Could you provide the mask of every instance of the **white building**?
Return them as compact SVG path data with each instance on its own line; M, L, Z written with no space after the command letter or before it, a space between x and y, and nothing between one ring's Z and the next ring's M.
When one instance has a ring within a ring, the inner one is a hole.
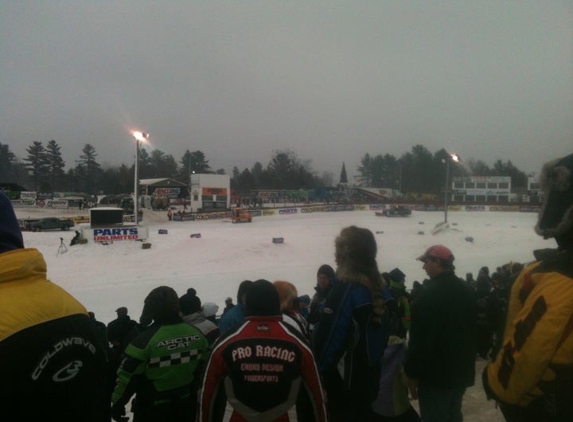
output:
M230 179L230 175L210 174L192 174L190 183L191 195L191 208L192 212L201 211L221 211L230 209L231 198Z
M500 203L506 203L514 201L514 196L511 192L511 177L499 176L472 176L470 177L454 177L452 182L453 188L451 200L455 202Z

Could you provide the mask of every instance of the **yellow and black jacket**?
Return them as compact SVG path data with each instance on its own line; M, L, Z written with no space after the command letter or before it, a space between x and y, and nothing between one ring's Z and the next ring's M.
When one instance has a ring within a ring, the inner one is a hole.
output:
M534 402L541 402L546 412L551 415L557 416L559 420L573 420L573 322L573 251L564 251L542 261L533 263L524 269L513 284L508 310L502 347L495 360L486 367L483 374L484 387L488 396L503 404L512 405L524 408Z
M0 254L0 379L3 385L0 412L0 421L30 420L87 421L109 421L109 395L106 391L105 374L105 354L98 340L97 334L84 306L64 290L48 280L46 264L40 252L35 249L18 249Z

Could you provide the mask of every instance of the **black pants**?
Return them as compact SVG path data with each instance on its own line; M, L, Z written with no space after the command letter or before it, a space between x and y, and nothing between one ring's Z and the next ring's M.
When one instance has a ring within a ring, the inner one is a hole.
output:
M416 411L411 405L408 410L401 415L392 417L378 416L374 419L377 422L421 422L421 418Z
M134 407L134 415L133 422L147 422L170 421L176 421L195 422L197 414L197 402L196 395L192 395L183 399L164 403L156 405L138 405L137 398Z
M504 417L507 422L571 422L570 420L553 416L548 413L544 408L540 399L531 403L526 407L511 406L504 404L500 404L500 408Z

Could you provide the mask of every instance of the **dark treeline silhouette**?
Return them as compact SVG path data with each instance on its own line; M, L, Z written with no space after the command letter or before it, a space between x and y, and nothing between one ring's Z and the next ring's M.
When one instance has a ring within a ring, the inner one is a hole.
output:
M347 176L345 162L342 156L340 177L337 181L331 173L325 172L319 176L311 165L311 160L300 159L296 153L288 149L276 151L266 166L256 161L251 168L240 169L236 166L232 169L231 186L239 195L247 195L254 189L308 189L334 186L347 183L371 187L395 189L405 193L412 192L438 193L443 191L446 169L445 163L451 155L444 149L432 153L422 145L416 145L399 157L389 154L365 154L359 163L357 176ZM90 144L85 144L81 154L72 166L65 170L66 164L62 157L61 148L54 139L45 144L36 140L26 149L27 155L21 160L12 153L8 145L0 143L0 182L20 184L30 190L45 192L65 191L92 194L117 194L133 192L134 163L102 166L98 161L96 148ZM178 162L172 155L159 150L148 151L142 147L139 154L139 178L172 178L187 184L192 173L209 173L226 174L224 169L212 170L203 152L186 150ZM510 162L499 159L490 166L483 161L471 159L463 164L450 166L451 177L460 176L510 176L513 188L527 187L527 175Z

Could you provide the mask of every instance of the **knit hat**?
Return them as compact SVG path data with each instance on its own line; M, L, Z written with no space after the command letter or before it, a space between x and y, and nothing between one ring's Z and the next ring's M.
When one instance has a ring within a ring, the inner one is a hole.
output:
M161 286L154 289L149 293L144 302L144 307L140 319L140 323L146 326L150 324L153 321L160 323L166 321L171 320L179 315L179 300L177 294L173 288L166 286Z
M331 279L335 277L335 272L333 268L329 265L325 264L321 266L320 266L317 272L317 276L323 274L321 275L325 275L330 279Z
M246 293L246 316L267 316L280 315L280 301L278 292L274 285L269 281L261 279L253 282Z
M200 298L196 296L196 290L190 287L185 294L179 298L179 307L182 314L187 315L197 312L201 310L201 302Z
M217 312L218 312L219 306L216 304L212 302L206 302L205 304L204 302L202 309L203 309L203 313L205 317L209 317L216 316Z
M420 261L425 262L427 258L431 257L439 259L447 263L452 264L455 258L453 254L450 249L442 245L435 245L428 248L423 255L422 255L415 259Z
M5 194L0 189L0 254L6 252L24 248L22 233L11 202Z
M274 281L273 284L279 294L280 306L281 311L294 309L293 308L294 301L298 298L298 293L296 287L291 283L287 281Z
M116 313L118 314L118 317L128 315L128 309L125 307L120 307L116 309Z
M305 295L299 296L299 302L304 303L307 305L310 305L311 301L311 299L309 295L307 294L303 294Z
M563 158L554 160L547 163L543 166L540 178L540 185L543 192L543 204L539 214L538 220L535 230L538 234L546 238L560 237L570 232L573 228L573 153Z
M482 266L479 271L479 274L482 274L489 275L489 267L486 266Z
M389 272L389 274L391 281L400 282L400 283L405 281L405 274L398 268L396 268Z

